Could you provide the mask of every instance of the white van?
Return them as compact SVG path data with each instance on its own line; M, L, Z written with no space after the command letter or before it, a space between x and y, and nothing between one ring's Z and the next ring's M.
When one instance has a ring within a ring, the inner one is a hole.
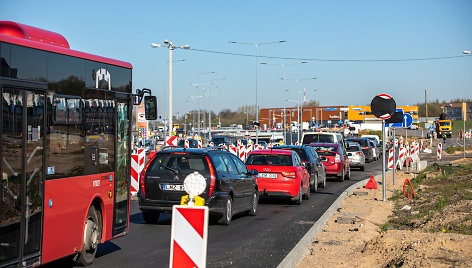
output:
M339 143L343 145L344 147L344 143L343 139L342 134L333 132L304 132L302 136L302 144L319 143Z

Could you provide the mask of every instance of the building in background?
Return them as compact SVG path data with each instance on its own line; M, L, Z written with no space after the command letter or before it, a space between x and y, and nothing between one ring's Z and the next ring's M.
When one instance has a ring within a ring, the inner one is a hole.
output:
M443 111L446 115L447 118L451 120L464 120L463 117L464 117L464 113L466 114L465 118L466 122L468 120L472 120L472 102L460 102L456 103L446 103L442 106L443 110Z

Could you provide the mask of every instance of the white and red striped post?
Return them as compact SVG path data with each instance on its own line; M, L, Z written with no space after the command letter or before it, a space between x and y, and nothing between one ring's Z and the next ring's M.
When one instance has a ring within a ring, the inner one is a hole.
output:
M393 149L391 149L389 150L388 163L388 169L393 169L394 167L394 162Z
M144 167L145 161L145 150L143 149L139 149L138 148L137 153L133 153L131 156L131 180L130 191L132 195L136 195L137 192L139 188L139 177Z
M437 160L441 160L442 156L442 143L438 143L437 156Z
M246 153L245 146L242 144L238 146L238 156L241 160L241 161L245 162L246 156L245 158Z
M200 148L200 150L203 146L202 141L200 138L198 141L198 148Z
M234 144L230 144L229 147L229 151L233 154L237 156L237 148Z
M206 267L208 232L208 207L204 206L197 206L193 207L183 206L173 206L172 215L171 240L170 260L169 267L173 268L192 267L202 268Z
M177 146L177 136L166 136L165 139L165 146Z
M189 144L189 140L185 140L184 143L184 148L189 148L190 147Z

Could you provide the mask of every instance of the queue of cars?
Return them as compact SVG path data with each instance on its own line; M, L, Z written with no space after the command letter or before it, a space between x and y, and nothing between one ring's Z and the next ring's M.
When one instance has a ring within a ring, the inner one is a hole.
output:
M204 177L207 182L206 189L201 196L205 201L205 205L209 207L210 216L215 223L229 225L234 214L244 212L250 215L256 215L259 197L264 196L286 197L294 204L301 205L303 199L309 199L312 191L316 192L318 187L325 188L327 176L335 176L340 182L350 178L351 167L357 167L364 171L365 159L364 146L357 142L365 142L365 146L370 146L369 140L365 138L343 140L337 133L305 133L302 139L310 144L287 146L283 145L261 150L252 151L248 156L245 163L228 151L220 147L209 147L201 149L172 146L164 147L149 160L140 176L138 193L139 207L146 223L155 223L161 213L171 213L173 205L179 205L182 198L186 193L183 184L184 179L190 174L196 172ZM305 134L314 134L309 136Z

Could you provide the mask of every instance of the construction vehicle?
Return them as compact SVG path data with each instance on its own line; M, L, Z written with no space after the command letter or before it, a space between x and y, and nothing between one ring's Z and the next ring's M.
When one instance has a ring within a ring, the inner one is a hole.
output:
M436 123L435 131L437 132L437 136L440 137L444 134L449 138L452 136L452 121L446 118L446 114L445 113L441 113L439 117L439 119Z

